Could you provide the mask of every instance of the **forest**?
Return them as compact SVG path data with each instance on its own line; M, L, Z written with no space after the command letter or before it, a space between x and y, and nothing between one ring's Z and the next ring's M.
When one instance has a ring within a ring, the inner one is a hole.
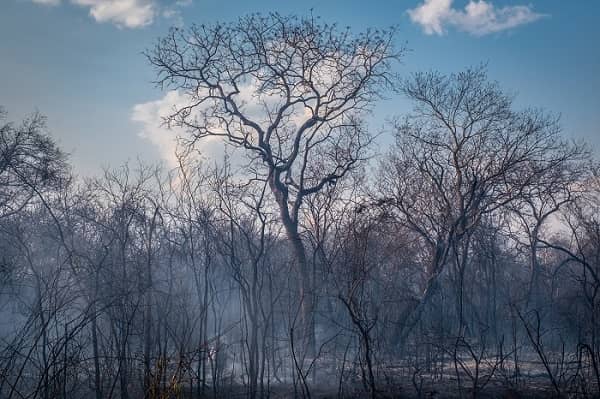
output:
M404 74L397 72L407 53L396 28L358 32L308 16L251 13L232 22L174 28L143 53L160 89L177 91L188 99L164 118L164 125L186 133L178 137L177 168L141 160L107 168L96 177L80 177L52 135L41 112L14 122L6 111L0 112L0 398L163 398L598 398L600 385L600 162L591 146L564 136L558 115L530 104L524 108L480 65L450 74L432 71ZM372 120L382 101L408 101L411 111L389 115L383 128ZM215 163L202 156L202 145L208 140L226 143L227 153Z

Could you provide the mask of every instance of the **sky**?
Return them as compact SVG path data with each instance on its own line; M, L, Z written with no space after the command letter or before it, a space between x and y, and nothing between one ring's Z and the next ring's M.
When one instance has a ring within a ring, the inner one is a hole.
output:
M504 90L516 96L515 106L540 108L561 115L564 137L588 141L598 155L600 151L600 52L596 39L600 38L600 1L528 0L369 0L305 0L301 2L281 0L51 0L0 0L0 105L6 109L10 120L16 121L36 110L47 116L50 133L70 156L74 168L81 175L96 175L105 167L115 167L129 160L170 161L173 134L160 125L160 115L179 100L177 93L162 92L154 83L155 73L143 55L170 27L226 21L254 12L306 15L311 12L326 21L349 27L358 32L369 27L383 28L398 25L398 45L409 48L396 70L405 77L416 71L438 70L443 73L458 72L468 67L486 63L490 79L498 81ZM402 98L395 97L379 103L371 125L380 130L387 118L408 113L411 105ZM206 151L213 151L214 144L206 143Z

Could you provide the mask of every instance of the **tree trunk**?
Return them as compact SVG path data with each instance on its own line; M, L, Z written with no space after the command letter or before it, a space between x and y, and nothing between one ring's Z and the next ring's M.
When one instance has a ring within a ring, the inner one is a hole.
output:
M95 396L96 399L102 399L102 390L100 373L99 352L98 342L97 327L96 298L94 298L91 308L92 316L91 324L92 332L92 343L94 363L94 374Z
M313 293L311 287L310 272L305 248L298 230L297 210L301 202L301 198L297 198L294 205L296 212L291 215L288 206L288 193L286 188L282 187L272 172L269 184L280 210L280 217L286 232L287 237L292 247L293 254L295 258L297 270L300 276L299 283L299 297L301 302L300 307L301 335L304 351L306 356L313 357L315 353L315 338L313 314Z
M439 287L438 278L441 273L447 256L448 246L443 244L438 244L434 249L432 261L426 271L427 277L427 284L423 287L421 298L409 305L409 309L405 313L404 322L398 323L394 333L394 342L395 346L403 347L410 333L420 320L423 313L427 305L435 295Z
M527 300L528 307L532 307L537 310L540 304L540 298L539 275L540 274L537 250L537 246L539 226L536 226L533 230L532 234L530 238L530 247L531 245L530 254L531 276L529 287L529 290Z

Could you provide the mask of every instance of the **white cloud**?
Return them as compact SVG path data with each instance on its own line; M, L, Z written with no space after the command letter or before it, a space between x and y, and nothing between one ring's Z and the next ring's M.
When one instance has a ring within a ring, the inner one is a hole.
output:
M151 24L157 12L157 7L153 0L72 0L73 3L90 8L89 13L97 22L111 22L118 26L130 28L135 28L145 26Z
M198 103L200 99L209 97L208 88L195 89L192 97L178 91L169 91L161 99L138 104L133 107L131 119L140 124L142 128L138 135L154 144L160 152L163 159L171 166L177 166L177 137L190 138L191 134L180 128L167 129L164 125L164 118L191 104ZM222 160L226 151L234 169L247 164L252 155L237 145L227 141L225 127L221 118L214 115L226 112L221 101L214 99L208 99L200 105L195 105L191 114L186 116L186 120L209 128L211 132L224 136L208 135L196 141L195 148L199 150L205 159L218 162ZM235 88L236 94L232 95L241 112L249 118L265 128L271 123L277 111L287 99L284 93L274 90L265 90L262 84L256 79L249 79ZM283 138L292 134L308 119L312 116L311 101L306 104L298 103L288 108L276 134ZM314 70L315 84L322 92L336 76L335 65L323 65ZM285 157L290 151L294 141L282 139L275 150L279 157ZM251 128L238 135L246 134L249 141L256 143L257 137ZM303 87L298 86L293 94L299 97L305 95ZM235 90L225 85L225 93Z
M414 9L408 10L408 13L412 21L421 25L427 34L432 34L434 33L443 34L443 23L450 10L452 0L425 0L424 3Z
M112 23L120 27L131 28L137 28L149 25L159 16L163 16L169 18L173 16L179 16L178 24L182 23L178 8L191 4L192 0L174 0L171 5L162 6L158 0L68 0L73 4L83 7L88 8L90 16L100 23ZM61 4L61 0L32 0L34 3L48 5L57 5Z
M141 125L141 129L138 133L139 137L149 141L157 148L162 159L166 161L169 166L176 167L178 163L176 153L181 152L182 148L178 147L179 137L190 139L190 133L179 127L174 127L170 129L164 125L164 118L192 102L190 98L182 93L174 90L166 93L161 99L138 104L133 107L131 120ZM235 97L241 109L250 118L261 124L268 123L268 109L275 107L284 98L274 94L260 96L258 82L249 82L239 86L239 92ZM222 161L226 153L234 168L242 167L248 160L244 150L238 148L234 145L228 145L224 137L208 135L195 142L195 148L199 150L205 160L218 163ZM309 109L297 104L296 108L292 106L288 122L290 128L296 127L309 117ZM225 133L224 127L219 126L218 119L207 116L203 123L210 125L213 132ZM208 102L201 106L197 107L194 115L202 119L203 110L216 104Z
M444 34L448 26L479 36L502 31L535 21L545 15L534 12L531 6L519 5L514 6L496 7L490 2L483 0L470 0L463 10L452 8L453 0L426 0L414 9L407 10L412 22L420 24L426 34Z
M178 149L178 137L190 137L180 128L169 128L163 125L163 118L174 112L175 108L180 108L185 105L189 105L189 99L177 91L171 91L166 93L164 97L158 100L144 103L136 104L133 108L131 119L141 125L141 129L138 135L142 138L151 142L158 150L162 159L165 160L170 167L176 167L178 163L176 154ZM197 147L205 158L212 160L219 161L222 159L225 153L225 145L221 139L217 137L205 137L197 143Z

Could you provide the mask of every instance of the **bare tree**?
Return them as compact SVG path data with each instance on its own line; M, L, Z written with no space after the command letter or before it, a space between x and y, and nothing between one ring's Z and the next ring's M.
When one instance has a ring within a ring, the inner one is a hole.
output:
M583 163L571 165L565 164L560 167L555 168L553 175L533 185L526 196L509 206L511 213L516 216L519 225L517 235L523 235L529 249L530 261L530 273L531 277L528 288L526 302L538 310L541 303L541 276L542 272L539 259L540 239L547 233L548 227L553 221L557 225L558 220L555 216L562 210L572 203L577 194L582 189L577 187L577 181L586 174L582 171ZM514 237L520 242L522 237Z
M57 183L65 174L67 167L65 154L60 151L46 130L46 118L37 112L33 114L18 125L10 122L6 122L6 113L0 106L0 217L5 217L18 212L26 206L33 197L40 197L46 190L57 187Z
M369 30L358 35L331 25L321 23L312 16L301 18L270 14L265 16L253 14L239 19L235 23L194 26L186 30L174 29L147 54L150 62L157 69L160 86L179 90L189 98L189 104L176 108L167 119L167 124L185 127L191 134L191 142L207 136L220 136L234 146L244 148L253 160L251 170L261 179L266 180L279 208L280 218L294 251L299 274L304 338L310 347L315 346L311 318L312 307L311 284L306 252L299 228L299 211L305 198L342 178L366 156L366 149L371 140L361 118L394 80L391 69L401 54L393 48L394 31Z
M473 233L483 217L531 195L533 188L551 178L568 164L582 158L583 150L562 140L559 134L560 130L557 118L538 110L514 111L511 97L502 92L498 84L487 79L485 68L481 67L446 76L433 72L416 74L403 85L403 93L415 103L413 114L396 124L397 146L384 163L380 188L386 197L380 202L390 204L401 223L418 233L429 248L429 264L424 271L424 283L421 289L421 299L404 324L400 335L403 339L419 318L424 304L428 302L434 293L440 275L448 263L454 264L457 284L457 308L459 324L463 326L463 285Z

